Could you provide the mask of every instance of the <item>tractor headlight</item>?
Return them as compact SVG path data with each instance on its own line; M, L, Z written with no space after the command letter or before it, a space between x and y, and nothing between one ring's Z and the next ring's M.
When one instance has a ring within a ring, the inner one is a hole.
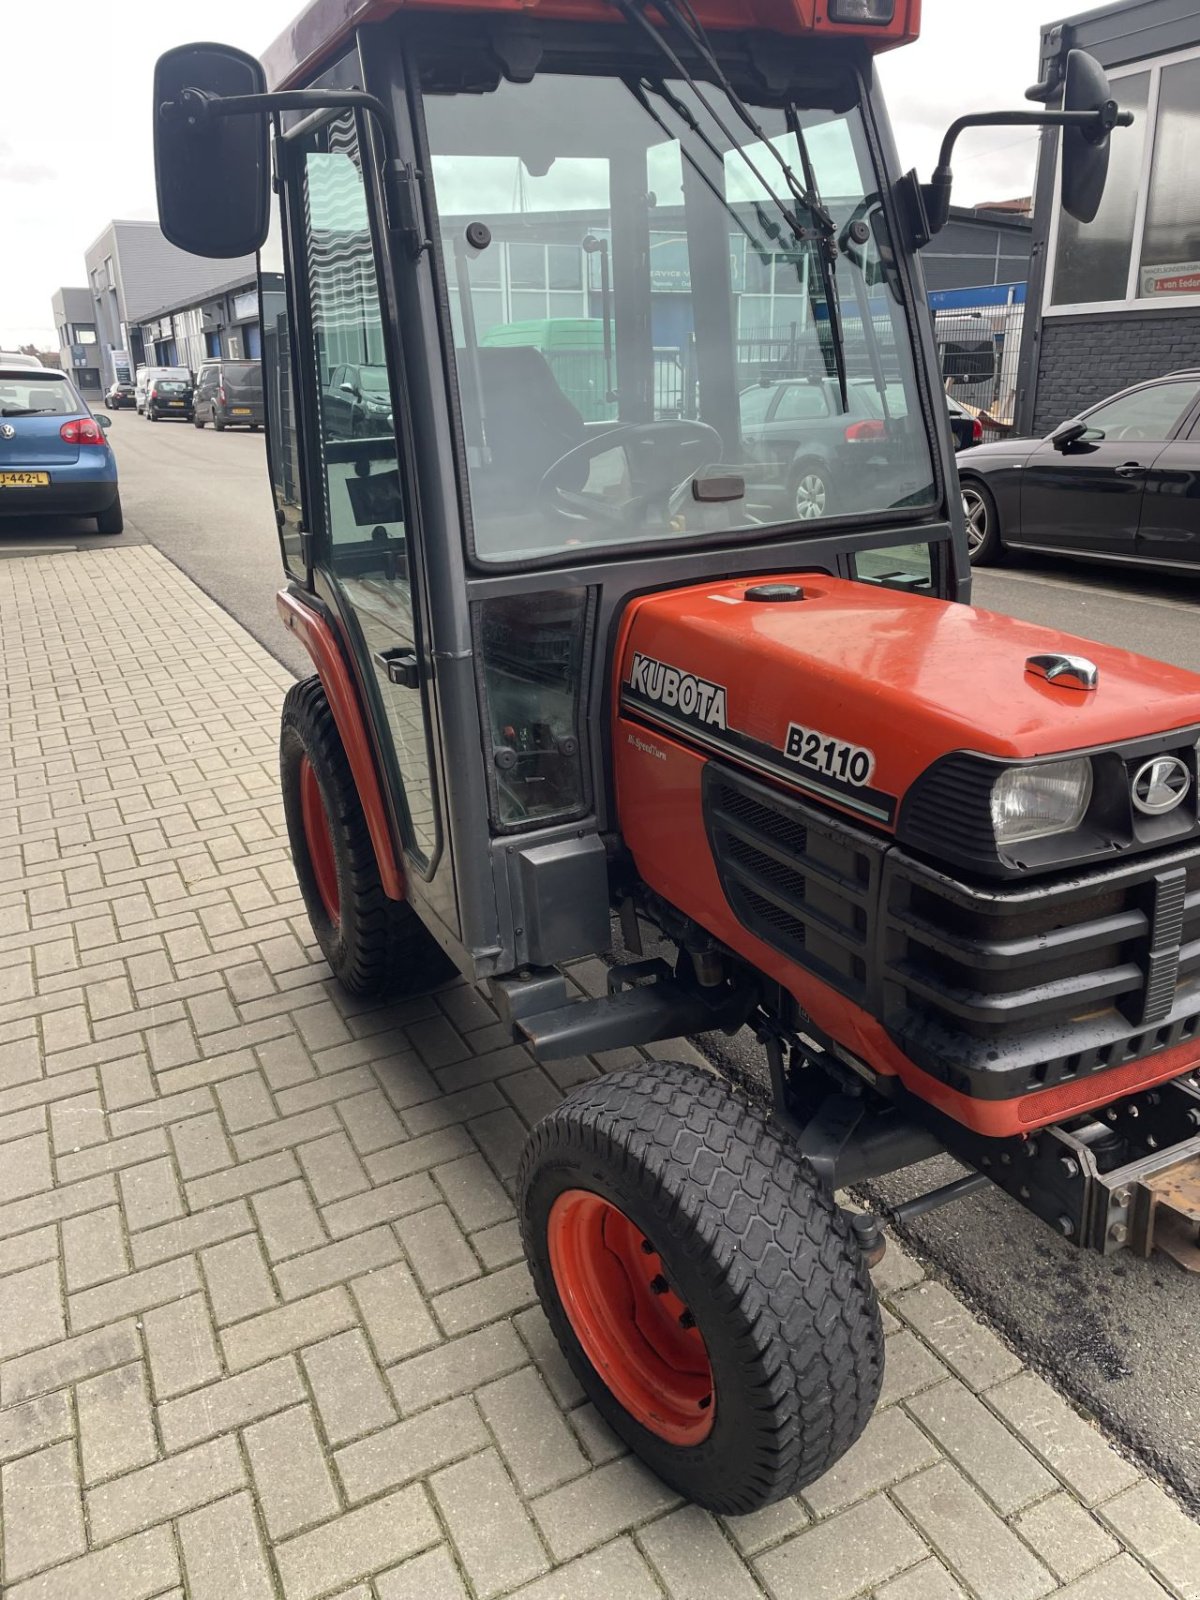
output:
M1087 758L1073 758L1035 766L1011 768L997 776L992 788L990 805L996 844L1001 848L1023 841L1039 839L1076 830L1086 815L1093 791L1092 762Z
M832 21L843 23L873 25L887 25L893 21L896 7L895 0L829 0L829 16Z

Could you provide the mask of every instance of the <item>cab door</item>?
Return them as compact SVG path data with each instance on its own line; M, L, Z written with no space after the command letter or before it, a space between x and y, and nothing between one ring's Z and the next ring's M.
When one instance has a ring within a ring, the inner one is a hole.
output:
M340 620L343 643L353 658L377 746L385 792L390 798L410 878L429 875L439 852L440 839L428 715L430 655L419 615L411 488L394 425L400 413L381 282L381 242L372 175L364 170L363 131L357 114L347 110L285 140L284 160L297 300L298 348L303 364L311 498L309 537L313 589ZM390 407L379 408L370 426L356 432L348 428L343 396L332 379L365 363L389 372Z

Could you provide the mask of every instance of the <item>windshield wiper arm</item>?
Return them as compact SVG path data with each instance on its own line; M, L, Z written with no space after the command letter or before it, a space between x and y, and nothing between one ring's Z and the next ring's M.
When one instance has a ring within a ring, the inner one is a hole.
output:
M793 104L787 109L788 125L797 142L805 172L803 185L784 156L770 139L727 77L688 0L655 0L656 9L702 57L734 111L779 165L793 201L808 212L817 228L805 228L797 214L775 192L746 149L716 109L665 35L651 22L645 11L646 0L611 0L624 16L647 33L681 79L686 83L732 149L736 150L784 219L797 242L816 239L823 287L828 311L836 375L844 415L849 411L844 335L835 278L838 245L836 223L820 197L812 164ZM725 156L701 128L691 112L673 95L669 102L723 164ZM761 226L765 223L761 208L757 208Z
M814 168L795 103L789 103L786 112L786 121L798 147L809 193L813 196L813 215L818 217L823 235L822 245L818 252L830 326L835 364L843 413L848 414L849 410L844 328L836 281L836 266L839 255L835 221L821 201Z
M647 33L678 75L694 93L732 149L737 151L752 174L762 186L798 241L811 236L794 211L776 194L747 151L712 104L702 93L694 76L659 29L650 22L638 0L611 0L625 17ZM706 143L724 161L724 156L710 139ZM669 0L664 0L664 13Z
M684 36L707 64L734 111L762 145L768 149L778 165L793 199L814 218L824 239L836 241L836 224L821 200L810 171L806 169L806 185L802 185L786 157L769 138L743 98L733 86L689 0L665 0L661 6L655 1L656 7ZM693 82L693 89L711 114L711 107Z
M644 79L639 81L627 80L627 87L652 120L669 139L676 141L676 133L655 110L647 98L648 93L655 93L667 104L712 154L720 166L723 162L723 153L700 126L690 109L673 95L663 82ZM681 156L705 185L740 229L755 252L765 260L771 254L730 204L722 189L683 142L679 140ZM770 223L760 205L755 201L755 210L760 228L768 238L777 239L780 231L778 225Z

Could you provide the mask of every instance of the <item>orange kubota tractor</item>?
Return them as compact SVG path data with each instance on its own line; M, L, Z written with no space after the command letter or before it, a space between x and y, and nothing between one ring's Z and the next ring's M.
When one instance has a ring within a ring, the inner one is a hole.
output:
M948 218L953 143L964 127L992 121L1061 127L1063 206L1085 223L1096 215L1121 114L1095 61L1073 50L1053 65L1036 108L955 123L931 183L900 173L875 73L876 54L917 36L919 0L314 0L265 59L205 43L165 54L155 74L155 137L161 226L177 246L219 258L260 249L268 451L286 579L279 610L315 665L284 702L280 764L292 847L313 928L336 976L355 994L428 989L456 970L490 986L517 1036L547 1060L715 1030L755 1029L768 1068L758 1097L696 1067L647 1062L585 1082L531 1132L517 1187L524 1241L540 1297L566 1354L601 1414L663 1478L702 1504L744 1513L816 1479L860 1434L880 1390L884 1344L868 1268L882 1241L877 1221L840 1208L838 1189L948 1149L974 1172L923 1206L992 1180L1082 1248L1168 1248L1200 1262L1200 817L1197 796L1200 677L970 607L968 545L918 253ZM615 912L625 945L600 998L571 999L563 964L612 951Z

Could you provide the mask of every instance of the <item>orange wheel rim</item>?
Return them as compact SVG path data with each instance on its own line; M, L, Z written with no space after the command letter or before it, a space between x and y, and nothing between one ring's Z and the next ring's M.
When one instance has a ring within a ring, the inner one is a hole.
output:
M559 1296L581 1347L616 1399L640 1425L674 1446L695 1446L712 1431L715 1411L714 1380L705 1342L687 1306L670 1283L661 1258L645 1235L619 1208L591 1191L576 1189L563 1192L553 1204L547 1224L550 1263Z
M336 926L340 923L340 899L333 842L327 814L314 768L305 754L300 761L300 797L305 840L319 895L327 915Z

